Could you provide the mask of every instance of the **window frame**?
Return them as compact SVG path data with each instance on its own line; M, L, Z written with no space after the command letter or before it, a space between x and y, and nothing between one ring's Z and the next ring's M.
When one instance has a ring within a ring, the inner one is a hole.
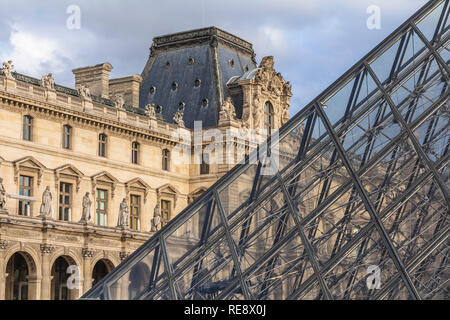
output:
M108 208L109 194L109 190L100 188L96 188L95 199L96 204L95 209L95 225L100 226L104 226L105 228L108 224ZM100 191L104 192L105 196L102 200L99 195L100 195ZM100 203L104 203L104 210L100 209ZM104 217L104 224L101 224L102 219L100 218Z
M162 152L162 170L165 171L170 171L170 158L171 154L170 150L166 149L163 149Z
M108 137L106 134L102 133L100 133L98 137L98 156L101 157L106 157L107 151L107 143Z
M210 164L206 162L205 158L207 158L209 163L209 154L203 153L202 154L202 161L200 165L200 175L203 175L210 174Z
M140 148L140 143L136 141L135 141L133 142L132 143L132 155L131 160L133 164L139 164Z
M19 177L19 195L27 196L28 197L32 197L33 195L34 183L34 177L32 176L20 174ZM18 210L17 214L21 216L25 216L30 217L32 216L33 206L33 202L31 201L19 200L18 205ZM23 183L25 179L23 178L28 178L29 180L29 185L25 186ZM30 208L28 214L23 214L24 212L26 213L26 204ZM29 195L25 195L23 191L21 190L27 190L31 193Z
M130 228L133 230L140 231L140 225L141 205L141 196L136 194L130 194ZM137 203L133 203L133 199L137 199Z
M63 125L62 130L62 148L67 150L71 150L72 148L72 130L73 130L72 126L65 124L67 125ZM67 131L65 130L68 129Z
M32 141L33 135L32 137L33 129L33 117L29 115L24 115L23 118L22 137L23 140L28 141Z
M266 131L267 136L270 136L273 128L273 125L274 111L272 103L270 101L266 101L264 111L264 127Z
M169 222L171 218L172 212L172 201L167 199L161 199L160 201L160 205L161 217L162 223L161 221L162 226L163 226ZM167 208L162 204L167 204Z
M69 182L64 181L60 181L59 183L58 196L58 220L61 221L65 221L69 222L72 221L72 216L73 194L73 184ZM67 193L64 188L62 188L63 184L65 186L69 186L69 192ZM65 200L65 196L69 196L69 204L66 204L64 200ZM67 220L65 218L65 209L68 209ZM63 201L61 203L61 197L63 197Z

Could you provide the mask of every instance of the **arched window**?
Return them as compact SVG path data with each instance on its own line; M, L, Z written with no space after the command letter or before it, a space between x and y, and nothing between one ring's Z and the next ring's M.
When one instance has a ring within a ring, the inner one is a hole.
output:
M166 149L165 148L162 152L162 170L167 171L171 170L170 169L170 151Z
M132 163L134 164L138 164L139 162L139 154L140 144L137 142L133 142L132 145Z
M26 114L23 118L23 140L31 141L32 139L32 127L33 119L31 116L27 115Z
M265 104L265 129L268 136L271 135L271 130L273 126L273 107L272 105L268 100Z
M106 157L106 152L107 136L104 134L100 134L99 137L99 144L98 155L101 157Z
M93 269L92 280L93 278L93 286L96 284L110 272L110 269L104 260L99 260L95 265Z
M62 148L67 149L71 149L71 143L72 131L72 127L68 125L64 125L63 128L62 144Z

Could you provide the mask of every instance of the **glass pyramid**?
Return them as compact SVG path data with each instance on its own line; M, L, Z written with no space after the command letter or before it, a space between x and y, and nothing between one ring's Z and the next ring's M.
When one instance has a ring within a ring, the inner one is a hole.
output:
M270 141L271 150L279 153L278 171L271 176L261 174L261 168L269 163L274 166L272 156L254 163L249 160L235 167L82 297L86 299L417 299L449 299L449 264L449 118L448 90L450 54L449 0L429 2L280 129L278 141ZM179 234L192 224L199 224L199 233L180 241ZM168 249L168 242L180 244L176 250Z

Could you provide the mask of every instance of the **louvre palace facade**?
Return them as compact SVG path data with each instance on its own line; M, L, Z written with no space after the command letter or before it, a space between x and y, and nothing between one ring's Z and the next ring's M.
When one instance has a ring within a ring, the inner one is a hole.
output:
M183 142L179 137L183 135L194 139L195 121L201 121L200 133L213 129L220 134L232 129L239 133L229 141L233 147L247 153L256 146L242 137L241 133L258 128L273 133L289 119L291 87L275 69L273 57L265 57L257 64L251 44L222 30L212 27L158 37L153 40L149 58L142 73L116 79L108 78L113 66L107 62L73 70L75 86L70 88L59 85L51 73L37 79L14 71L14 61L4 61L0 74L0 299L13 300L36 299L76 299L97 283L124 259L164 226L235 165L237 153L233 161L214 161L209 158L224 158L227 154L218 152L222 144L209 153L205 151L214 139L204 139L196 144ZM195 241L202 221L196 221L178 233L167 245L181 254ZM243 184L243 188L231 191L227 195L233 205L240 201L241 195L252 188ZM178 161L174 148L183 144L191 161ZM194 150L201 150L197 160ZM130 297L124 290L123 299Z

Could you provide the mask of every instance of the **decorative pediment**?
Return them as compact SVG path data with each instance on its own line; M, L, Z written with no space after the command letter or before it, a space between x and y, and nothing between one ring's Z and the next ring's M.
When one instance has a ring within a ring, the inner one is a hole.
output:
M196 189L188 195L188 199L189 203L193 202L194 200L204 193L207 189L207 188L202 186Z
M157 189L157 198L158 204L162 196L163 197L168 197L173 199L174 203L174 208L176 207L176 203L179 193L176 188L172 186L169 184L165 184Z
M22 158L13 162L14 168L14 180L17 185L20 171L23 170L27 170L32 172L36 172L38 176L37 182L38 186L40 185L42 178L43 173L46 168L45 166L32 156L29 156Z
M147 197L148 193L151 188L147 183L140 178L136 178L129 181L125 183L127 198L129 195L130 191L134 191L143 192L144 194L144 204L147 200Z
M285 80L280 73L275 71L274 66L273 55L268 57L264 57L260 63L260 67L255 76L255 82L261 86L263 92L268 92L277 96L287 96L291 97L292 95L291 87L290 83L285 81Z
M59 181L61 177L65 178L74 179L76 180L76 192L78 192L80 187L80 183L82 178L84 174L74 166L70 164L69 164L62 166L54 170L55 174L55 186L57 191L58 189Z
M111 187L111 196L114 197L116 185L117 185L118 181L116 178L109 173L105 171L103 171L91 177L92 185L92 193L95 194L95 190L98 184L101 184L106 185Z

